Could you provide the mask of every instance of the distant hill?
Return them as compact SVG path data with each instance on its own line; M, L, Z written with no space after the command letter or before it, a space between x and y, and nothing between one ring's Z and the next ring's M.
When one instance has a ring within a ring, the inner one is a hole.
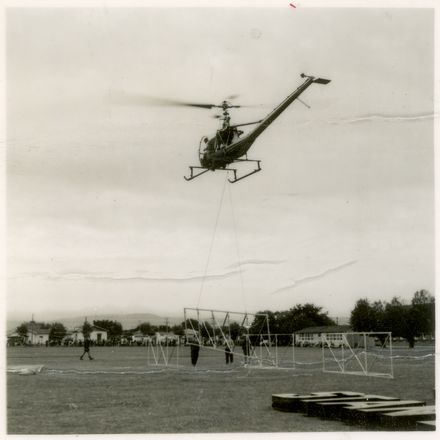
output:
M95 320L111 320L120 322L125 330L137 327L140 323L147 322L153 325L165 325L167 317L164 317L149 313L137 313L133 314L113 314L91 315L87 316L88 321L91 323ZM84 316L49 319L46 319L40 315L36 321L41 322L53 322L55 321L63 323L66 328L70 329L82 325L84 321ZM7 331L9 332L15 330L24 320L7 320ZM168 323L170 326L182 323L183 321L183 317L170 317L168 319Z

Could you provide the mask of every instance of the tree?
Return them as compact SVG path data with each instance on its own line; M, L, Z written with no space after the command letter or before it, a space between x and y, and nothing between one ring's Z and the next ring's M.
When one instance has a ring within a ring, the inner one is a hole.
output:
M165 324L159 324L161 325L157 326L159 332L166 332L170 331L170 329L169 325Z
M192 318L188 318L186 321L182 322L182 325L184 328L191 329L198 332L200 331L200 327L199 323L196 319Z
M375 301L372 305L372 314L376 327L375 326L375 331L384 331L384 321L385 307L386 303L381 301Z
M384 320L384 326L386 330L392 332L394 336L402 336L403 331L402 322L403 317L402 308L402 303L398 297L393 297L390 303L386 303L385 307Z
M214 330L212 326L208 321L204 321L200 329L201 336L205 338L213 337L214 335Z
M49 341L52 341L57 343L60 344L62 340L65 336L67 332L66 328L63 324L58 322L55 322L51 324L49 331Z
M415 305L422 304L422 305L434 303L435 299L427 290L421 289L423 290L417 291L415 292L412 300L412 304Z
M412 306L412 312L414 316L414 319L417 332L417 336L427 334L431 335L435 333L435 299L428 291L424 290L419 291L415 292L411 302Z
M120 341L120 339L122 335L123 330L122 325L121 323L117 321L107 320L94 320L93 323L94 325L103 329L107 331L107 336L110 341L114 344Z
M142 333L144 335L151 335L153 332L151 324L148 322L144 322L140 324L139 324L137 328L136 329Z
M350 321L351 328L355 331L369 331L371 326L370 317L370 311L371 307L369 302L367 298L361 299L357 301L354 308L351 312Z
M269 319L270 334L291 334L306 327L321 326L335 325L335 322L327 316L327 313L322 312L322 308L309 303L303 305L299 304L292 308L286 311L282 311L272 312L267 310L257 313L266 314ZM249 331L250 333L259 334L267 333L267 328L263 316L257 316L254 321Z
M410 347L414 347L415 343L416 337L425 334L431 334L435 333L435 298L425 290L421 290L414 293L411 304L405 304L397 297L393 297L389 303L378 301L371 304L367 298L358 300L355 307L351 313L351 317L350 321L352 328L356 331L382 331L391 332L394 337L401 337L406 339Z
M271 333L277 332L277 324L276 311L275 313L268 310L258 311L249 329L249 333L257 335L260 334L267 334L267 323L265 315L267 316L269 322L269 326ZM245 332L245 329L239 325L239 333Z
M230 336L234 342L236 340L240 334L240 325L236 322L231 322L229 325Z
M304 305L298 305L293 308L289 310L289 314L287 315L287 319L291 320L292 324L289 328L290 332L295 332L302 329L307 327L322 326L328 326L337 324L332 319L328 317L327 313L322 312L322 307L315 306L314 304L308 303Z
M26 323L22 323L21 325L16 328L16 332L24 339L22 340L26 340L28 332L28 327Z
M357 301L355 306L351 313L350 320L350 325L354 331L363 332L383 331L384 323L384 304L380 301L370 304L369 300L365 298Z
M405 338L408 342L410 348L413 348L415 343L415 338L417 334L417 330L415 324L415 317L411 306L403 304L401 300L397 297L394 297L391 302L386 304L384 316L384 326L386 331L391 331L393 336Z
M291 334L296 330L294 330L296 323L296 319L298 316L294 317L297 313L296 307L288 310L282 311L277 311L274 316L275 320L275 327L276 333L281 334ZM272 332L272 327L270 331Z
M171 326L171 330L175 335L182 336L184 335L184 327L182 325L178 324Z

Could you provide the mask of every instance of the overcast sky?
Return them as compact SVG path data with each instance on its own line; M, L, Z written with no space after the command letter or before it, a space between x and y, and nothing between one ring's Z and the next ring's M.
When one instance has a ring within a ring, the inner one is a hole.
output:
M323 307L332 316L348 316L358 298L389 301L395 295L409 302L416 289L434 290L434 175L433 150L434 16L432 9L212 9L128 9L23 9L8 10L6 67L7 79L7 311L10 318L55 319L56 314L152 312L178 316L186 306L237 311L283 310L308 301ZM258 138L248 157L262 160L262 172L233 185L225 182L225 172L208 173L190 183L183 180L189 165L197 165L197 148L202 135L213 135L219 124L214 110L146 105L123 96L156 96L196 102L219 103L232 93L240 96L234 102L257 106L231 111L234 123L260 119L302 83L300 72L331 79L327 86L314 84L301 96L311 109L296 101Z

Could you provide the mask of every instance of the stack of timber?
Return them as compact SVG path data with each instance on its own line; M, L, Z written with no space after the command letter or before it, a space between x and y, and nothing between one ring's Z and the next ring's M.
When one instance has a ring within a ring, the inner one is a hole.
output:
M381 430L398 431L435 430L435 406L427 406L426 402L414 400L402 400L398 398L350 391L331 391L327 392L313 392L307 395L291 394L272 394L272 407L277 410L291 412L299 412L309 416L318 417L326 419L338 420L365 430Z

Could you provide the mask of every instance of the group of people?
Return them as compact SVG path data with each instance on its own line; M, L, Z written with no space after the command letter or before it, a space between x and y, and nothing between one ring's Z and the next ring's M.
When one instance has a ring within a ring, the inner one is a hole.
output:
M244 364L248 364L251 350L251 344L248 335L243 335L240 339L240 343L242 348L244 359ZM226 364L233 363L234 341L229 337L225 342L225 356Z
M234 342L231 338L227 338L224 343L225 347L225 358L226 364L232 364L234 360ZM244 361L244 365L248 364L251 350L251 345L248 335L243 335L240 339L241 345L243 351ZM196 342L191 343L191 362L193 366L196 366L198 360L200 348L200 344L196 340ZM94 359L90 354L90 349L91 341L87 337L84 341L84 351L80 358L82 361L86 353L90 361Z
M234 342L232 338L228 338L224 341L225 349L225 361L227 365L233 363L234 359ZM244 358L244 365L248 364L251 352L251 344L248 335L243 335L240 339L242 349ZM199 357L200 345L198 341L194 341L191 345L191 362L193 366L196 366Z

